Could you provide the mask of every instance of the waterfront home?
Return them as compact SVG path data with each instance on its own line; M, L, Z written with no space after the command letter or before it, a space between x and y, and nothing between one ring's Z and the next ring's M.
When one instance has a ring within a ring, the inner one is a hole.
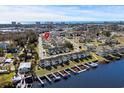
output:
M72 59L75 60L77 59L77 54L75 53L73 54L72 55Z
M18 69L19 73L27 73L31 71L31 62L24 62L20 63L20 64Z
M117 50L121 53L124 53L124 48L123 47Z
M62 59L63 63L66 63L68 60L67 56L62 56Z
M78 53L77 56L80 60L81 58L81 53Z
M47 67L51 66L51 60L47 59L43 61L43 67ZM41 63L42 65L42 62Z
M63 57L58 57L58 62L59 64L63 63L62 58Z
M81 59L82 59L86 57L86 54L83 52L80 53Z
M53 66L58 64L58 59L56 58L52 58L51 61L51 63Z
M68 54L67 56L68 60L71 60L72 58L72 54Z
M79 52L75 53L71 53L63 55L51 57L49 58L43 59L39 61L39 65L44 68L44 67L48 67L58 65L62 63L65 63L69 61L70 60L75 60L79 61L77 59L85 58L90 56L89 52Z

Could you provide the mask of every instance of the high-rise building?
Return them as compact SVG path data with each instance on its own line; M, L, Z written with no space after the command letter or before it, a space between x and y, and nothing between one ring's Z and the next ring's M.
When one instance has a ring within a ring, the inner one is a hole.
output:
M16 22L14 21L11 22L12 25L16 25Z
M41 22L36 22L36 26L37 24L39 27L40 23Z

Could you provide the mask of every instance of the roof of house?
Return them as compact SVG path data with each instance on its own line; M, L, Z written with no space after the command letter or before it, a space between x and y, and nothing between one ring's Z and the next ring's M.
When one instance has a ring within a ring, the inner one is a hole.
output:
M10 63L14 61L10 58L9 58L5 60L5 63Z
M0 62L3 62L5 59L5 57L0 57Z
M26 68L31 68L31 62L24 62L20 63L19 69Z

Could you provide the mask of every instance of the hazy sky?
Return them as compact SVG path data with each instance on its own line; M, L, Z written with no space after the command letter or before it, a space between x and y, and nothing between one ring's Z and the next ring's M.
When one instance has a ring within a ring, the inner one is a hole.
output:
M82 6L84 5L80 6L62 6L56 5L58 6L0 6L0 23L4 23L14 21L20 22L25 21L124 21L124 6Z

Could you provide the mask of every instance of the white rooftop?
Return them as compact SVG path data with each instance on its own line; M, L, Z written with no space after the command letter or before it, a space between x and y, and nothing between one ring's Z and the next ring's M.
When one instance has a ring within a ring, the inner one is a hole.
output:
M31 68L31 62L24 62L20 63L19 69L26 68Z
M5 63L10 63L14 61L10 58L8 59L7 60L6 58Z

